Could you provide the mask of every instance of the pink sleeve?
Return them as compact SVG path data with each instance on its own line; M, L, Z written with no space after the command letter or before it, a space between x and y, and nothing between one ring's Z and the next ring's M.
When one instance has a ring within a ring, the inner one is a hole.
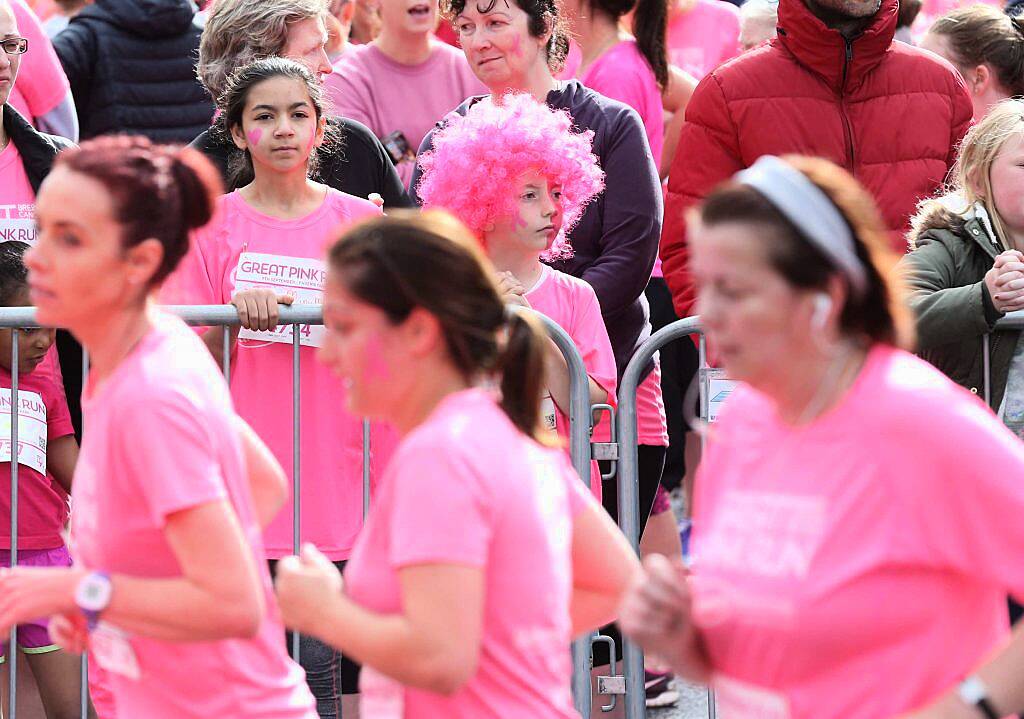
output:
M731 3L727 5L732 12L729 15L729 20L722 23L722 28L721 33L723 40L721 46L721 53L715 67L739 55L740 51L739 39L741 28L740 13Z
M47 413L47 439L51 441L65 436L75 434L63 386L48 380L44 385L43 398Z
M203 423L203 413L184 393L168 390L150 393L122 412L120 426L111 429L120 433L120 461L124 466L126 475L134 479L155 524L163 527L168 516L177 512L224 499L228 496L222 472L210 439L219 435Z
M59 59L39 20L23 0L10 0L17 21L19 33L29 41L29 52L21 56L22 61L16 83L26 102L29 113L26 119L31 122L33 118L45 115L59 105L67 96L70 86Z
M616 405L615 397L617 377L617 370L614 356L597 297L593 289L589 285L579 283L580 290L574 300L575 320L572 335L574 341L582 356L588 375L609 394L608 404Z
M931 410L915 410L913 422L889 462L894 490L904 503L909 541L920 555L914 558L986 580L1024 598L1024 488L1024 444L976 398L969 396L937 398Z
M403 448L393 459L389 467L394 485L394 499L390 531L390 562L395 569L412 565L439 563L481 567L486 563L493 530L493 516L495 511L481 477L457 448L441 446L437 443L420 442Z

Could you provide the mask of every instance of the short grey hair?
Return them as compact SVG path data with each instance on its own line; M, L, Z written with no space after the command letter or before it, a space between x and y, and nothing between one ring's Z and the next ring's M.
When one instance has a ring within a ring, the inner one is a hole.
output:
M255 60L279 55L286 44L289 26L308 19L322 17L327 12L328 0L216 0L206 20L200 43L197 71L199 79L216 101L224 91L228 79L233 72Z

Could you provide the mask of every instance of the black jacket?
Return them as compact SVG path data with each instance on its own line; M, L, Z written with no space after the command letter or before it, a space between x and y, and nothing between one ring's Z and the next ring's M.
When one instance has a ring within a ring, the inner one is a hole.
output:
M189 142L208 127L214 111L213 102L197 79L195 72L201 29L194 21L195 9L190 0L97 0L70 20L68 27L54 38L53 44L69 80L78 112L82 139L113 133L139 134L163 142Z
M336 147L321 155L319 166L312 178L338 190L363 198L374 192L383 196L385 207L407 207L411 205L394 165L382 144L367 127L356 121L332 116L327 123L335 129L334 135L339 137ZM191 147L203 153L219 170L228 192L238 188L229 179L229 165L232 158L239 151L225 134L215 126L206 130L191 143Z
M71 141L62 137L39 132L10 105L4 105L2 118L4 130L17 149L33 191L37 193L43 181L49 173L57 156L63 150L74 145Z
M65 138L39 132L10 105L4 105L2 119L4 130L18 151L33 192L38 193L40 186L50 172L57 156L63 150L74 145ZM82 347L68 332L58 331L57 336L58 352L65 391L74 428L80 442L81 435Z

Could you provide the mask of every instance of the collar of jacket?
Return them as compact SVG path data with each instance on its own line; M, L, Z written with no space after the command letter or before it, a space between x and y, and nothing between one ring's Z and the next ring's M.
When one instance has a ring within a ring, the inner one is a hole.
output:
M851 41L852 57L847 73L845 87L843 87L843 70L846 63L846 40L838 30L829 28L807 8L803 0L780 0L777 42L792 54L799 63L820 76L837 92L850 91L858 87L866 75L879 64L892 44L895 33L899 0L883 0L870 25L859 35Z
M987 224L978 217L972 213L970 217L965 221L964 230L967 236L978 245L994 260L1002 250L999 245L998 241L990 232Z
M56 157L60 151L73 145L69 140L39 132L10 105L4 104L2 120L4 129L10 141L14 143L21 157L27 175L34 192L38 193L39 188L51 168Z

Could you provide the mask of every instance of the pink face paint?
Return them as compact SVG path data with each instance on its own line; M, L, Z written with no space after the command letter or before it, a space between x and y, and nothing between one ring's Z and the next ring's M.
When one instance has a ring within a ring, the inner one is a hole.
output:
M368 383L390 381L392 377L390 367L379 333L374 333L367 341L364 353L364 381Z
M251 147L258 145L262 137L263 130L259 128L251 129L247 134L247 139Z
M515 35L513 41L511 49L511 54L517 57L522 57L523 53L521 47L521 38L519 35Z
M311 154L316 140L316 129L311 133L311 134L307 143L306 152L307 157Z

